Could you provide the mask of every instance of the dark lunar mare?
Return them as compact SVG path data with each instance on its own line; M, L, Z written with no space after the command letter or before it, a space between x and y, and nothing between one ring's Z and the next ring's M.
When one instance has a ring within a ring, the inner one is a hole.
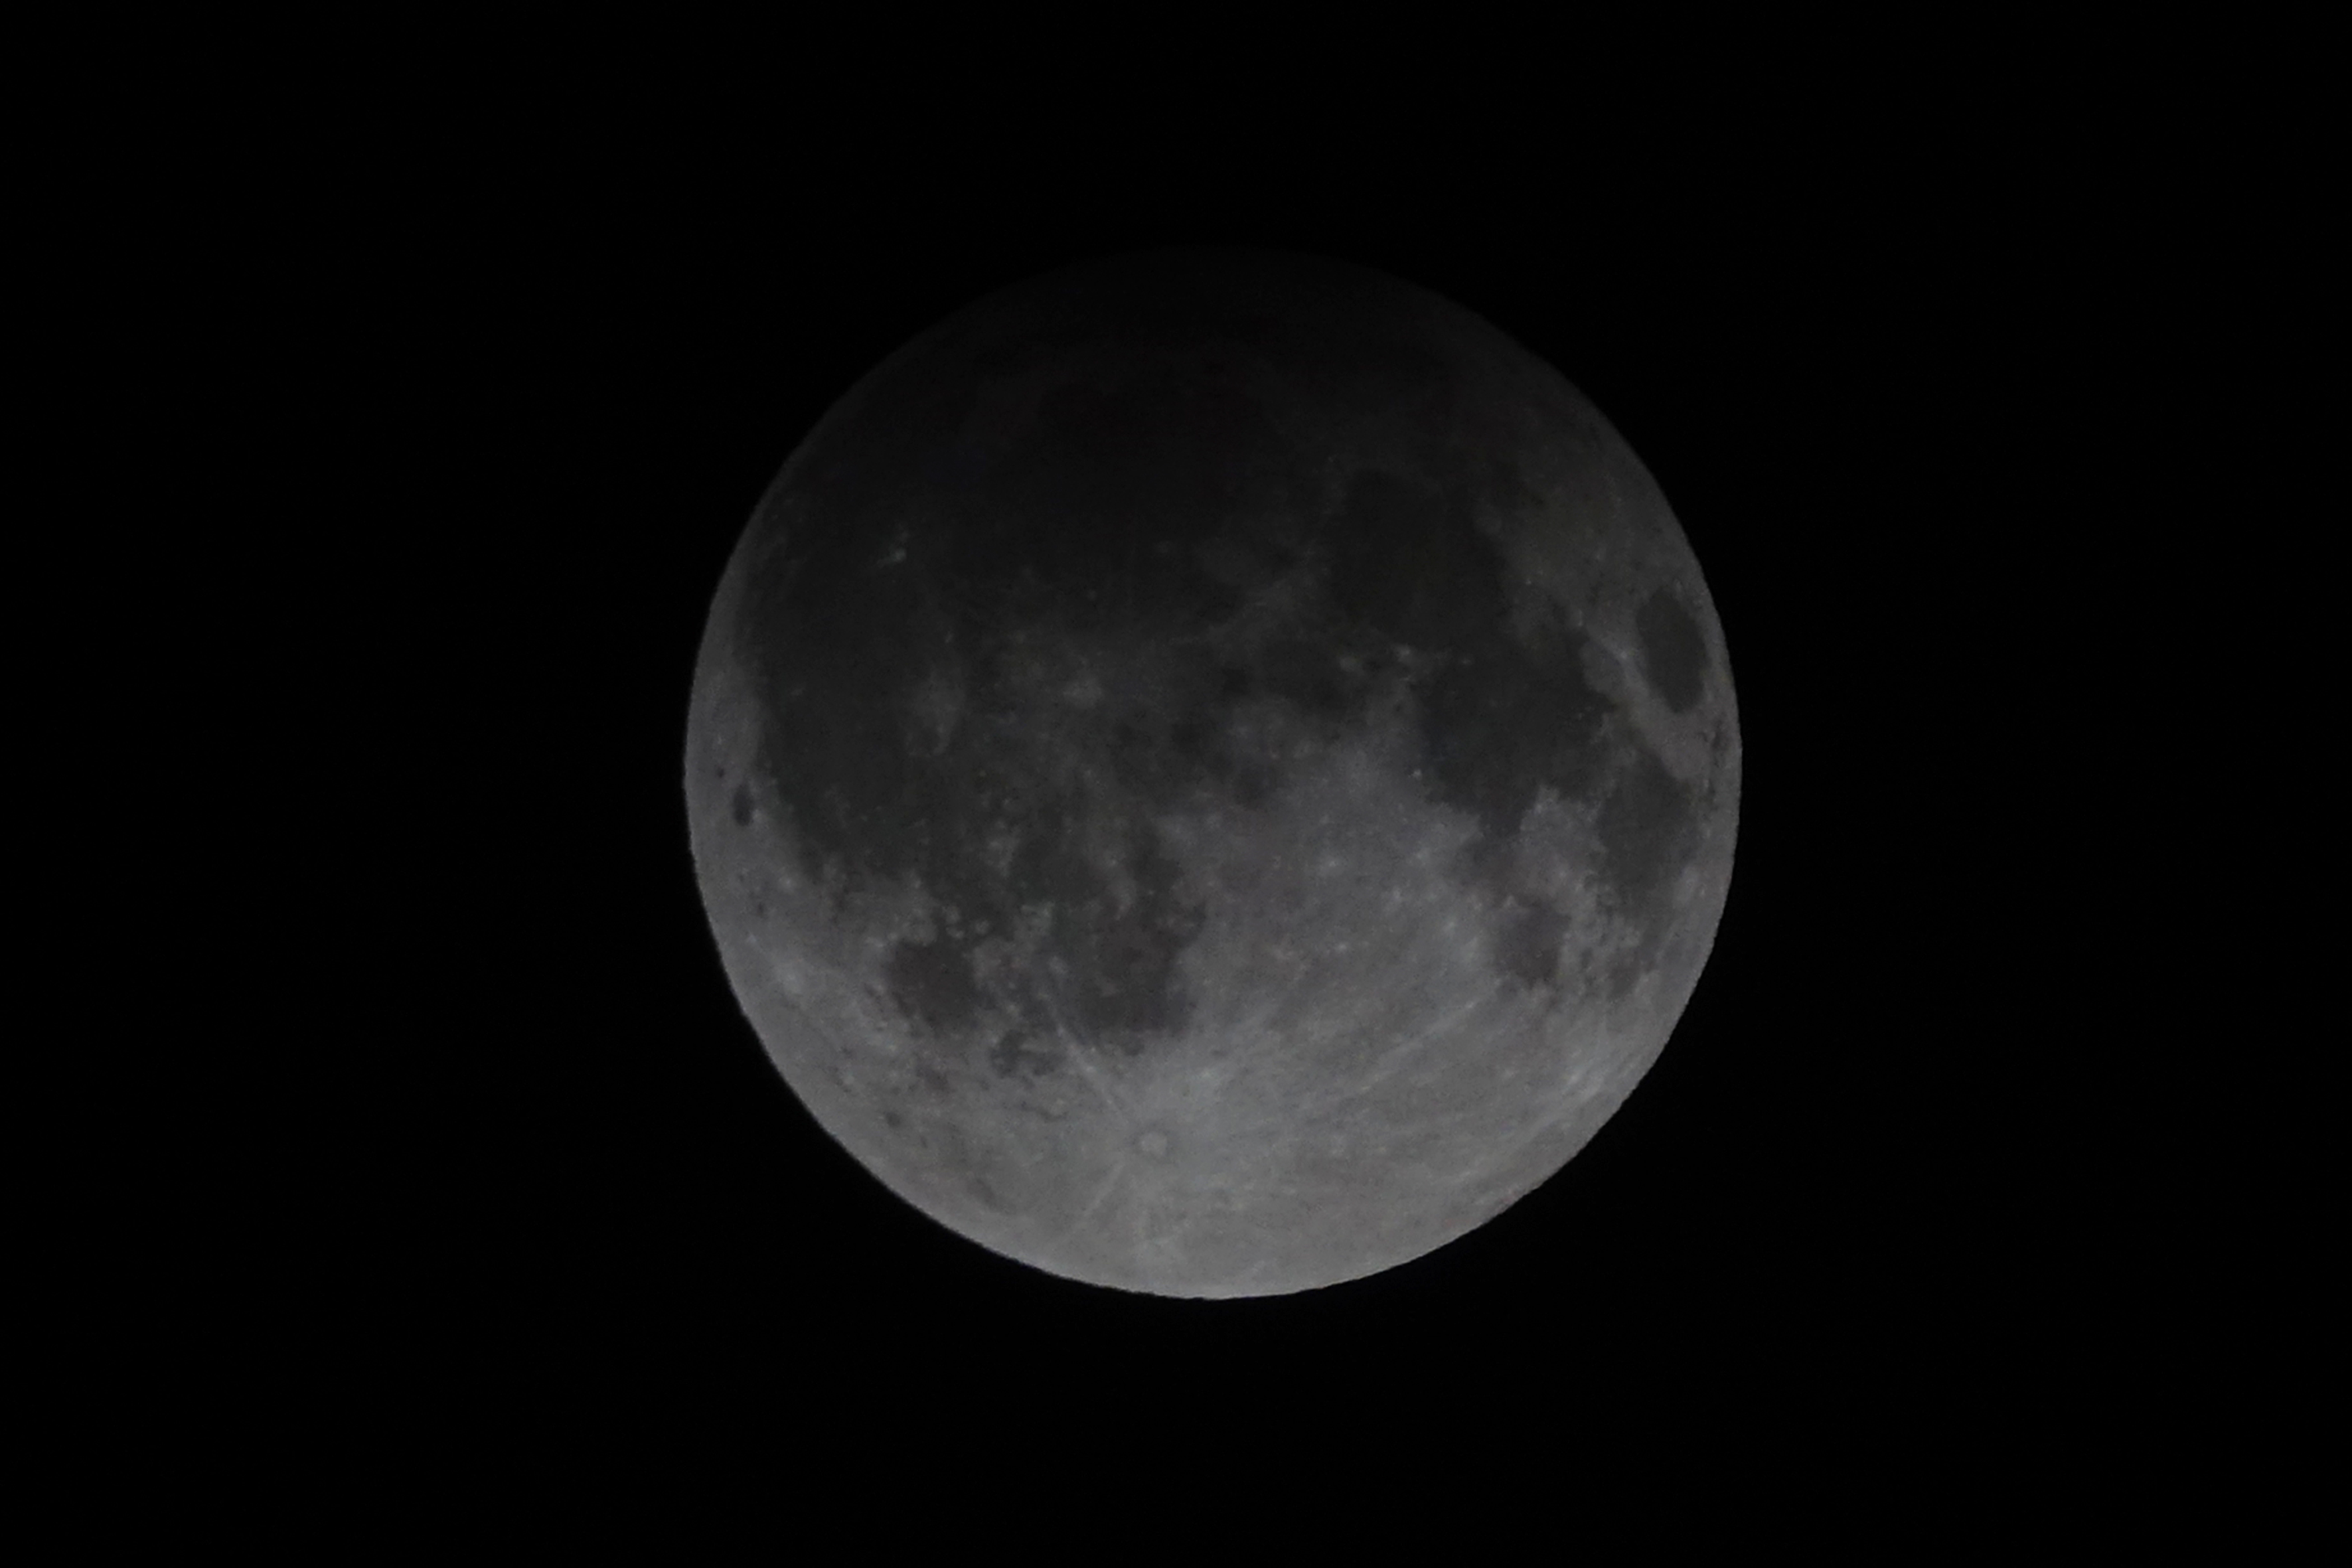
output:
M1663 588L1654 591L1636 614L1635 629L1642 645L1644 674L1672 711L1684 714L1696 706L1702 695L1708 661L1704 637L1695 618L1670 591Z
M810 871L844 900L857 886L919 886L935 911L928 929L899 937L884 969L894 1004L915 1026L1010 1074L1050 1069L1062 1031L1129 1052L1183 1028L1192 1010L1178 961L1204 918L1153 821L1167 806L1208 795L1255 809L1284 787L1285 757L1239 740L1235 718L1257 703L1326 738L1360 729L1383 686L1404 680L1417 700L1424 779L1439 799L1475 819L1485 847L1464 868L1504 910L1496 973L1522 987L1553 984L1569 917L1514 879L1510 845L1544 786L1596 812L1610 895L1624 911L1655 921L1693 843L1693 801L1586 679L1584 637L1562 616L1513 632L1505 559L1476 517L1530 500L1507 440L1510 395L1425 330L1417 296L1374 274L1299 259L1201 252L1084 268L983 302L895 357L814 433L757 515L740 637L765 707L759 770ZM1688 610L1661 593L1638 612L1645 678L1676 712L1698 700L1706 651ZM1056 679L1108 671L1087 700L1055 700ZM1268 624L1258 601L1286 584L1295 605Z

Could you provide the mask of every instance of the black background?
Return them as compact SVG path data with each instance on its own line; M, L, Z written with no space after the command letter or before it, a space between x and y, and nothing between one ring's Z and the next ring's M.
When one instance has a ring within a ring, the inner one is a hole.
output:
M1252 86L928 102L816 95L811 68L712 120L654 110L619 78L506 112L420 106L321 178L322 223L282 273L322 278L319 428L390 540L339 553L318 606L364 768L368 941L319 1070L323 1267L272 1321L316 1325L304 1363L348 1415L510 1458L569 1447L711 1458L788 1443L1026 1473L1181 1454L1209 1472L1360 1445L1412 1462L1572 1468L1640 1423L1649 1443L1867 1450L1898 1468L1984 1447L2053 1472L2132 1394L2155 1275L2130 1216L2189 1203L2135 1143L2131 1058L2152 1037L2132 933L2162 874L2123 851L2156 804L2130 754L2213 694L2210 660L2119 681L2120 648L2162 643L2167 530L2237 449L2212 390L2235 345L2212 237L2255 203L2231 153L2158 100L2125 117L1956 93L1916 103L1899 71L1872 98L1722 102L1674 83L1599 106L1535 79L1344 99ZM1603 409L1660 479L1706 570L1727 637L1747 752L1738 864L1714 956L1664 1058L1597 1139L1550 1183L1470 1237L1380 1277L1287 1299L1196 1304L1066 1284L984 1252L908 1208L823 1135L771 1068L729 990L696 893L680 784L688 684L709 594L761 491L824 409L886 353L979 293L1066 260L1140 245L1280 245L1381 267L1468 306L1557 365Z

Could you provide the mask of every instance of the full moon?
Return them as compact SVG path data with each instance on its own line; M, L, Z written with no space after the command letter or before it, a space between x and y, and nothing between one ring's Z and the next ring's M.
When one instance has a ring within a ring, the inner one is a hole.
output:
M1731 878L1742 753L1724 636L1698 564L1659 487L1622 438L1561 374L1464 308L1380 272L1274 252L1174 251L1088 262L983 298L904 346L848 391L792 455L746 526L711 602L690 700L685 785L698 884L732 988L773 1063L818 1122L891 1191L969 1240L1058 1276L1127 1290L1221 1299L1300 1291L1386 1270L1466 1234L1561 1169L1621 1103L1664 1047L1710 952Z

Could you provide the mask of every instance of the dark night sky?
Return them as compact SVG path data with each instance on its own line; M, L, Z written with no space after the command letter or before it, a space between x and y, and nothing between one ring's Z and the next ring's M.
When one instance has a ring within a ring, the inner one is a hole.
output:
M351 1253L331 1290L364 1321L362 1376L403 1408L447 1411L464 1432L693 1450L816 1426L852 1444L1091 1443L1148 1414L1154 1444L1237 1419L1291 1432L1477 1433L1537 1412L1565 1453L1629 1409L1769 1426L1800 1409L1855 1430L1955 1431L2084 1399L2101 1370L2102 1174L2077 1168L2074 1084L2114 1065L2093 978L2123 961L2101 921L2134 785L2098 759L2158 710L2110 681L2114 607L2141 592L2135 522L2204 457L2155 477L2108 462L2141 414L2204 383L2219 347L2197 309L2147 322L2196 284L2180 218L2222 181L2199 153L1984 123L1554 122L1531 110L1479 121L1468 92L1445 113L1400 123L1364 106L1291 121L1206 115L1150 134L926 125L879 143L790 116L699 142L640 138L624 119L530 121L347 172L338 246L359 261L361 438L406 541L368 587L396 616L358 655L398 817L381 868L394 985L362 1027L386 1070L347 1094L334 1164ZM1066 259L1147 243L1278 244L1374 264L1464 302L1558 365L1612 417L1659 478L1706 571L1728 637L1747 746L1739 861L1712 963L1663 1061L1601 1136L1552 1182L1486 1227L1407 1268L1310 1296L1221 1305L1132 1299L1058 1281L978 1250L904 1206L821 1134L767 1063L726 985L695 889L678 780L688 685L709 593L757 497L814 418L879 356L977 293Z

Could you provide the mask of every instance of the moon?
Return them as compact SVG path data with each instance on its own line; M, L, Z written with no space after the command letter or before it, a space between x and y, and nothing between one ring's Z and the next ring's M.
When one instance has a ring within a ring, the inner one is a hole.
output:
M1723 632L1698 563L1657 484L1618 433L1561 374L1465 308L1381 272L1287 253L1186 249L1087 262L983 298L912 341L852 387L793 454L751 518L711 601L690 699L685 787L698 885L730 984L775 1066L817 1121L887 1188L965 1238L1057 1276L1121 1289L1202 1299L1271 1295L1326 1286L1399 1266L1474 1229L1556 1173L1591 1138L1661 1053L1710 952L1731 878L1740 776L1740 737Z

